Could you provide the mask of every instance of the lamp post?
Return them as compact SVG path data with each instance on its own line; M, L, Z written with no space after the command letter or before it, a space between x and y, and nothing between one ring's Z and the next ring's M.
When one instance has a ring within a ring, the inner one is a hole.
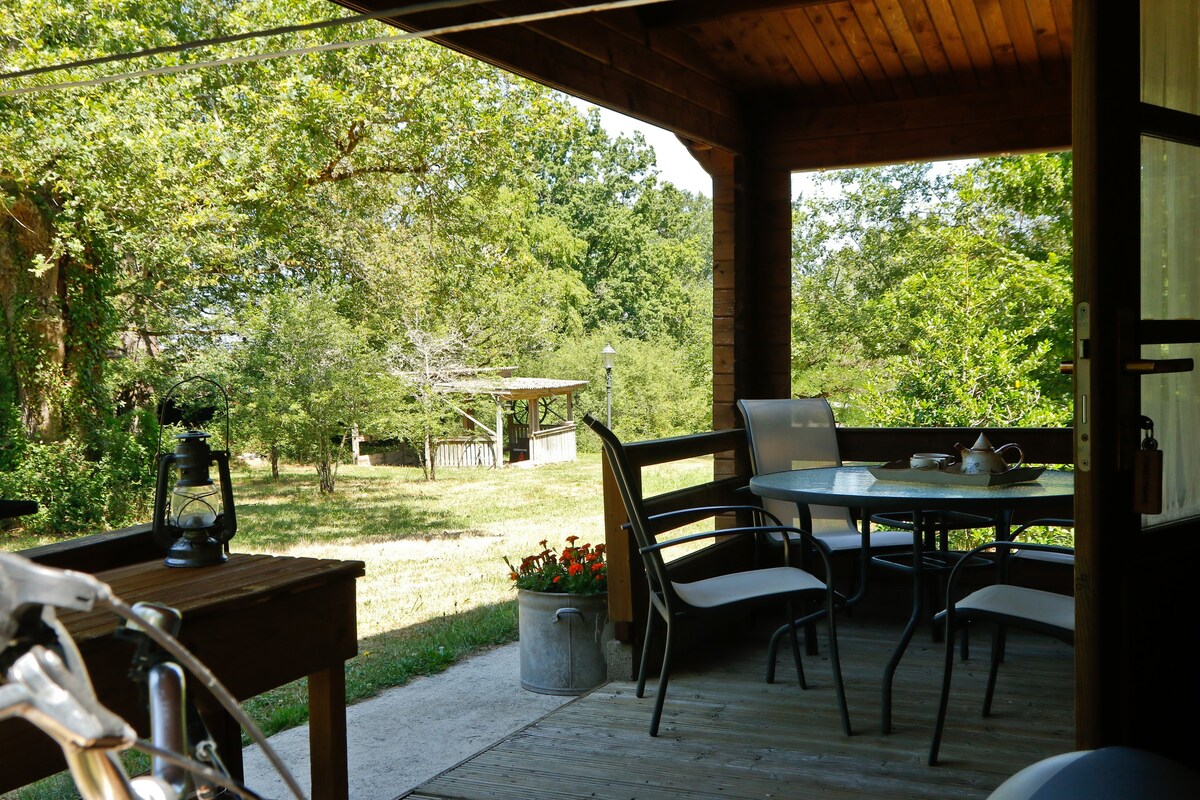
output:
M612 422L612 373L616 352L610 344L606 344L601 353L606 376L606 397L607 413L606 417L607 425L611 430Z

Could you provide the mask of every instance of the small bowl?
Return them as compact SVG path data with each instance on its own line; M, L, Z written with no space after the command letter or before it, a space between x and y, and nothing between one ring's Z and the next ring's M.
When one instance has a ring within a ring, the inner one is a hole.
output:
M944 469L952 459L952 455L940 453L915 453L909 459L909 465L911 469L928 470L937 470Z

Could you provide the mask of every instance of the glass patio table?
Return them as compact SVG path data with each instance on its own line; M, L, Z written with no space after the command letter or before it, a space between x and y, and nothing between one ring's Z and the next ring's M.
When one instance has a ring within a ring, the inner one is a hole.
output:
M912 563L909 567L913 582L913 605L911 615L884 671L882 694L882 731L889 734L891 727L891 706L893 677L900 661L917 628L923 612L923 580L930 571L947 569L951 562L944 557L939 558L937 544L933 539L936 528L931 512L954 511L989 517L996 522L996 540L1009 540L1013 514L1055 503L1067 503L1073 497L1074 472L1045 470L1036 481L987 487L877 480L864 465L804 469L758 475L750 479L750 490L757 496L798 503L803 527L808 504L846 507L860 512L864 554L869 551L871 513L881 511L908 511L914 514ZM863 558L859 591L849 602L858 602L867 589L867 559Z

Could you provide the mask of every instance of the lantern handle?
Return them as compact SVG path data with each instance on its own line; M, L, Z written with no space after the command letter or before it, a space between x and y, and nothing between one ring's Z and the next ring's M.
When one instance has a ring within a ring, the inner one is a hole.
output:
M224 449L228 452L230 445L230 419L228 394L222 386L214 380L204 376L197 375L180 380L170 387L160 402L158 417L158 445L156 453L156 461L162 454L162 431L164 426L163 415L168 403L178 388L187 383L194 381L200 381L208 383L215 387L220 392L225 404L225 423L226 431Z

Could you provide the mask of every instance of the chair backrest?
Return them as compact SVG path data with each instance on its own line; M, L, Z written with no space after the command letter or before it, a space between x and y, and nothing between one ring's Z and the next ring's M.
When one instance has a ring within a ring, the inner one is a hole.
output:
M752 469L755 475L791 470L841 465L833 413L829 403L823 398L803 398L799 399L776 399L738 400L738 406L744 420L747 433ZM819 536L823 529L842 531L854 525L846 508L812 505L809 509L813 519L813 533ZM764 507L787 525L801 527L796 504L784 501L763 499Z
M655 544L656 540L650 528L647 515L644 509L638 479L621 442L611 430L589 414L585 414L583 422L599 436L628 516L631 528L639 549ZM664 562L660 552L642 553L647 574L653 591L670 593L670 583Z

